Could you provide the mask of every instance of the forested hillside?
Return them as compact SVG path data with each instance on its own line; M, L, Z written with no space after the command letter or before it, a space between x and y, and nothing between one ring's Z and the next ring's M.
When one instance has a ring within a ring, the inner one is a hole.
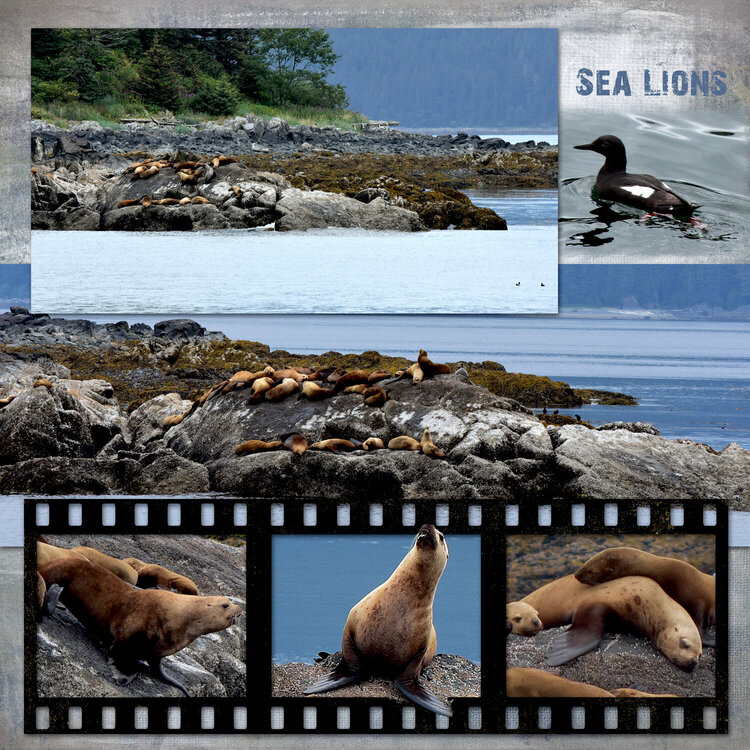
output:
M453 127L556 129L558 100L557 29L329 29L328 33L339 56L331 79L345 87L352 106L373 119L399 120L405 126L428 128Z
M340 109L347 107L348 101L342 85L329 83L328 76L337 58L326 31L313 29L33 29L31 56L32 107L41 109L53 103L101 105L115 118L124 114L167 110L177 113L199 113L214 116L231 115L248 102L271 106L302 106Z

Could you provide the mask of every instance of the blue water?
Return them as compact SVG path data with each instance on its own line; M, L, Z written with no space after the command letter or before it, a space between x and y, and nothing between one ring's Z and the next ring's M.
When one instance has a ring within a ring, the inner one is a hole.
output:
M369 592L388 578L408 551L413 541L413 535L275 535L272 541L272 656L275 663L299 662L311 663L319 651L334 652L341 649L341 635L350 609ZM450 557L437 589L434 607L434 622L438 639L438 653L457 654L477 663L481 662L480 613L480 535L447 536Z
M726 111L717 109L680 116L664 113L657 116L632 114L587 112L568 118L560 151L560 262L568 263L750 263L750 190L748 186L747 127L741 119ZM573 149L574 145L589 143L601 134L614 134L622 139L626 147L629 172L650 174L666 182L682 197L701 206L694 215L705 227L663 218L643 220L644 212L613 204L608 210L593 201L591 191L597 173L604 162L603 156L589 151Z
M510 228L519 225L553 226L557 224L558 218L558 190L516 190L480 189L464 190L467 195L476 205L490 208L505 219Z
M32 232L32 309L80 314L105 313L157 313L168 316L222 313L228 310L245 313L391 313L543 314L557 312L557 228L551 224L515 225L507 231L370 232L363 230L321 230L301 233L245 230L147 233L133 232Z
M718 450L733 440L750 450L750 322L626 320L563 317L399 316L195 316L209 330L221 330L231 338L246 338L295 353L352 352L376 350L384 354L415 359L418 349L423 346L435 361L500 361L508 371L550 376L577 387L613 390L637 396L642 402L636 407L580 407L569 411L595 423L616 420L651 422L669 438L685 438L706 443ZM152 324L169 316L127 316L128 321ZM122 316L92 316L97 322L114 322Z

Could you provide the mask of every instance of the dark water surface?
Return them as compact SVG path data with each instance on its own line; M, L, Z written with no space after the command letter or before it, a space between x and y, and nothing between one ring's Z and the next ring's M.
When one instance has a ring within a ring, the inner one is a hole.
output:
M311 663L319 651L334 652L341 649L341 635L350 609L361 599L390 576L411 547L414 535L374 535L275 535L272 548L272 656L275 663L299 662ZM434 622L438 639L438 653L458 654L477 663L481 662L480 617L480 535L446 535L449 551L449 560L437 588L434 606ZM418 527L425 519L417 519Z

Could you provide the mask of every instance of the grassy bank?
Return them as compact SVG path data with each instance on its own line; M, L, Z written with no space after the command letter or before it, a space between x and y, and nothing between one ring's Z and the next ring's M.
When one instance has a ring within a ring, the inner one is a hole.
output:
M83 121L96 121L104 128L117 129L122 127L121 118L154 116L157 120L165 115L164 110L147 109L142 104L118 100L113 96L94 103L78 101L56 101L44 102L32 99L31 113L32 119L42 119L64 129L72 123ZM288 107L262 105L244 98L239 103L233 115L255 114L266 119L279 117L291 125L316 125L321 127L330 126L352 130L354 124L368 119L358 112L351 110L292 105ZM174 115L174 119L186 126L209 121L223 121L226 116L216 116L203 112L187 110Z

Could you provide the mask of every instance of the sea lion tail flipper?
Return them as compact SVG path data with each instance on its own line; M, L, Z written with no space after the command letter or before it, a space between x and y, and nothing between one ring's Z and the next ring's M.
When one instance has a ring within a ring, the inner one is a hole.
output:
M553 640L545 658L545 663L550 666L558 666L566 663L591 650L600 644L604 628L605 619L608 609L606 605L598 603L587 607L579 607L574 616L573 624L565 633Z
M342 663L332 672L325 675L304 691L304 694L309 694L326 692L352 683L358 681L360 677L359 673L351 674L346 670L346 666Z
M188 698L192 697L186 688L178 681L164 672L162 665L162 658L154 659L150 664L153 671L157 675L165 682L181 690Z
M415 679L407 679L403 674L396 679L395 684L398 690L409 699L418 705L430 711L440 715L451 717L453 713L451 708L426 689Z
M57 607L63 588L59 585L54 583L47 587L44 606L41 614L51 617Z

